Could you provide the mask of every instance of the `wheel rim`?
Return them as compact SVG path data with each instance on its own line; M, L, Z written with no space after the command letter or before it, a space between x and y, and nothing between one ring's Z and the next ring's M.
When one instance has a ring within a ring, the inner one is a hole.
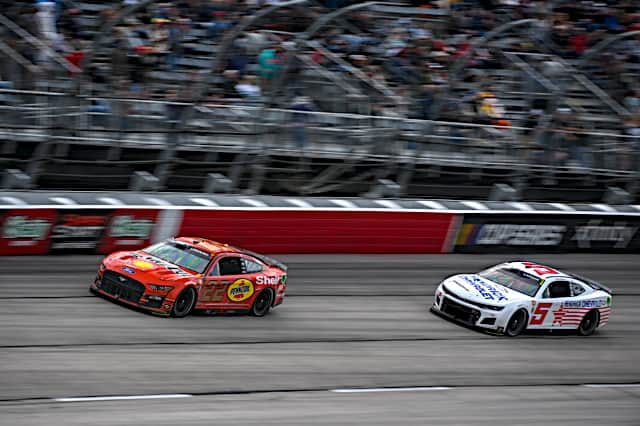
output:
M176 314L183 314L188 311L191 307L193 302L193 290L189 289L181 293L178 299L175 303L175 310Z
M513 317L510 322L508 328L509 333L511 334L519 332L524 322L524 314L522 311L518 311Z
M270 307L272 297L270 291L266 290L257 295L259 296L254 303L255 309L254 307L254 312L260 314L262 313Z
M592 312L591 312L584 318L583 323L581 328L583 332L588 332L593 331L591 330L595 328L596 322L596 314Z

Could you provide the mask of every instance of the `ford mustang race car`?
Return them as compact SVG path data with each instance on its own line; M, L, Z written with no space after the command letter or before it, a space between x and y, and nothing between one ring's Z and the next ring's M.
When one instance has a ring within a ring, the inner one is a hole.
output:
M287 267L281 263L264 256L231 246L204 239L181 237L167 240L138 251L112 253L103 260L90 290L94 293L160 314L184 317L195 309L209 310L215 312L244 311L256 316L264 316L271 308L283 303L286 287Z
M579 334L584 336L593 334L597 328L606 325L610 315L612 300L612 293L610 289L591 280L546 266L531 262L508 262L491 267L475 274L461 274L448 277L441 282L436 290L434 303L431 310L436 313L466 324L499 334L515 337L527 329L562 329L576 330Z

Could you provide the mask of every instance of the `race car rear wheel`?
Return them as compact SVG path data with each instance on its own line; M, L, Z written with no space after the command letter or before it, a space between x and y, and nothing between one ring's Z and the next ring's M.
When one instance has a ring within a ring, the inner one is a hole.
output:
M273 303L274 295L273 290L267 288L259 293L255 299L250 312L252 316L260 317L265 316L269 311Z
M594 333L599 323L600 318L599 311L595 309L588 312L583 318L578 328L578 334L584 336L588 336Z
M528 314L524 309L520 309L514 313L509 320L505 329L505 334L510 337L514 337L522 333L525 329L527 325Z
M180 318L184 317L190 313L193 308L195 304L196 298L196 291L190 287L185 289L180 293L178 297L174 303L171 313L172 316Z

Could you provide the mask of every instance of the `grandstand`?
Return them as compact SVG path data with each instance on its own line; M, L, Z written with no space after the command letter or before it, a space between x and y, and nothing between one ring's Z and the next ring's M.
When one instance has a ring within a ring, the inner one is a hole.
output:
M508 184L517 189L515 197L533 201L600 201L609 187L620 187L636 197L640 166L640 94L638 83L640 8L634 1L601 2L604 6L594 9L593 2L537 1L329 2L294 0L288 2L63 0L55 2L4 2L0 22L0 169L25 172L32 189L130 190L135 172L146 172L156 177L150 189L193 192L212 190L211 180L224 175L234 192L273 194L354 196L374 193L381 179L397 183L394 196L487 199L496 184Z

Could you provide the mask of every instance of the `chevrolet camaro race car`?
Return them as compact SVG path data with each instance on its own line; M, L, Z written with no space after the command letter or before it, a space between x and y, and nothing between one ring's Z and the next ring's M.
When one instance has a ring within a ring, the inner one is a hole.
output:
M591 280L546 266L530 262L509 262L500 264L474 274L461 274L448 277L441 282L436 290L434 303L431 310L436 313L466 324L499 334L515 337L527 329L576 330L579 335L592 335L598 327L604 326L608 322L612 303L612 293L610 289Z
M279 262L264 256L231 246L204 239L180 237L164 241L138 251L117 252L107 256L99 266L98 273L90 289L94 293L156 313L183 318L196 308L215 312L244 311L256 316L264 316L271 308L283 303L286 287L287 267Z

